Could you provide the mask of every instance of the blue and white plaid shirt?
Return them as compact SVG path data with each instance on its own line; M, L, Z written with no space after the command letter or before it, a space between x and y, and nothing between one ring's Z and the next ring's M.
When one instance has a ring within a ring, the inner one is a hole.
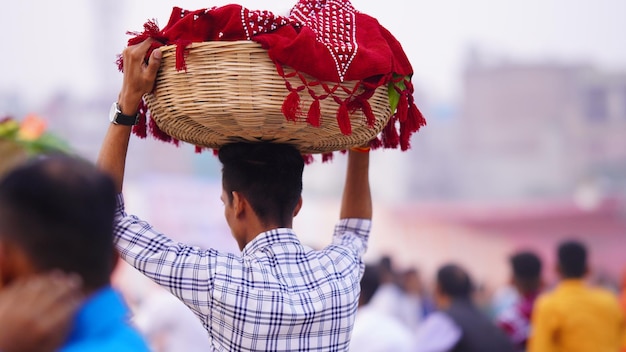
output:
M354 322L364 265L361 258L366 250L371 224L368 219L343 219L336 225L332 244L320 251L315 251L301 244L292 229L278 228L260 234L247 244L240 255L219 252L213 249L205 250L175 242L157 231L148 223L125 213L123 198L120 193L116 215L115 240L121 257L151 279L174 294L196 313L209 333L210 343L214 351L347 351Z

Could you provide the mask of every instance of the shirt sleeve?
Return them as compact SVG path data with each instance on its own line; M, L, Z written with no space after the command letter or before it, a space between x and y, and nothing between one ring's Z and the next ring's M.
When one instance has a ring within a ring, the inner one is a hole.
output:
M359 219L350 218L346 219L341 219L335 227L333 238L333 244L349 248L350 250L354 252L355 256L360 258L367 250L368 241L371 228L371 220L367 219Z
M555 344L554 335L556 332L558 324L558 313L554 311L549 301L544 298L546 297L540 297L536 303L532 313L531 330L527 347L529 352L549 352L558 350Z
M435 312L430 315L420 326L417 331L416 338L416 352L442 352L449 351L454 347L461 337L462 332L452 319L445 314L440 312Z
M158 284L171 292L197 313L208 316L216 264L219 253L213 249L205 250L175 242L156 230L148 223L133 215L125 214L123 195L118 193L114 229L114 241L121 257L135 268Z

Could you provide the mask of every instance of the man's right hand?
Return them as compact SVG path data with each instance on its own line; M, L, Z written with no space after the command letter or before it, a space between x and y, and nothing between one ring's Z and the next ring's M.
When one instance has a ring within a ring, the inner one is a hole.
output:
M53 351L58 349L66 340L72 326L75 314L82 302L80 279L74 275L68 275L57 272L53 272L32 277L21 279L0 290L0 351L5 352L38 351Z
M162 54L159 48L153 50L147 63L145 59L146 55L154 40L149 39L137 44L126 48L123 52L123 83L118 100L120 106L123 114L131 116L135 115L138 107L143 95L152 91L161 62Z

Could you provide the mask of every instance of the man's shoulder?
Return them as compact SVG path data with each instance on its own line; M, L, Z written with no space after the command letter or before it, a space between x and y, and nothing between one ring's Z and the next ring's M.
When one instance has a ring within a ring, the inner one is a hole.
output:
M147 352L151 350L138 333L130 335L115 337L102 338L96 339L79 341L65 346L59 351L63 352L108 352L112 351L121 352Z
M601 302L605 305L619 309L620 304L616 294L608 289L601 287L590 287L589 289L590 293L596 301Z

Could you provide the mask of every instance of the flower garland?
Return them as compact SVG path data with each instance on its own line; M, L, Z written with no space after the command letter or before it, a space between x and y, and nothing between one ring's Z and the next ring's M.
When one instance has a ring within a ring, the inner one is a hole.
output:
M68 144L57 136L47 131L47 124L42 118L34 114L28 115L20 122L10 117L0 118L0 175L4 174L8 170L21 162L34 155L56 153L69 153L70 149Z

